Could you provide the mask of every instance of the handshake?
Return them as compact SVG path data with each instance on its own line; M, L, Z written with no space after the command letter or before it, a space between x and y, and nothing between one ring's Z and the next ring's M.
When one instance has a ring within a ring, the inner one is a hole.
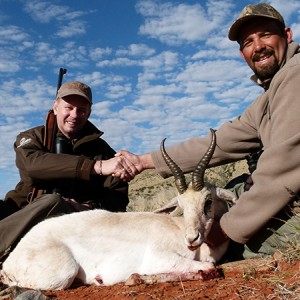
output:
M146 169L153 169L154 165L150 154L136 155L128 151L124 150L119 150L115 155L115 157L107 160L97 160L94 165L92 172L92 174L103 175L107 176L111 175L115 177L119 177L122 180L129 182L137 175Z

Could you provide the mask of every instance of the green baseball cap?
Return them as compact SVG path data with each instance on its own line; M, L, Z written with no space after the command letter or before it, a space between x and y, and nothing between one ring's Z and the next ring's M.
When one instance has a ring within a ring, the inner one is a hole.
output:
M285 28L285 23L283 18L281 15L275 8L268 4L264 3L259 3L261 4L251 4L247 6L244 8L239 16L230 27L228 34L229 39L233 41L237 41L238 39L238 33L244 23L249 20L256 17L263 17L273 19L279 21Z

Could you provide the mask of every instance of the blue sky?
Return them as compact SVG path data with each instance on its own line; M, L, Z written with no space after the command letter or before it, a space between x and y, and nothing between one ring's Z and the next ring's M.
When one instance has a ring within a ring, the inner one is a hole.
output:
M93 91L94 104L90 120L104 132L103 138L116 150L126 149L138 154L158 149L161 139L167 136L167 146L193 137L206 135L210 127L217 128L225 121L237 117L262 90L249 81L251 72L239 56L237 44L228 40L227 35L228 28L244 6L254 2L250 1L216 0L199 1L129 0L0 0L0 199L20 181L16 167L13 144L18 133L32 127L43 124L47 112L51 107L56 91L58 69L63 66L67 71L64 81L80 80L90 85ZM292 27L295 41L300 41L300 0L273 1L267 1L282 13L288 26Z

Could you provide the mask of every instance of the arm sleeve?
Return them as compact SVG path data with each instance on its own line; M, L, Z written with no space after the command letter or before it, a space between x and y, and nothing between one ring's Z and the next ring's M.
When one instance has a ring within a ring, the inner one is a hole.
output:
M249 153L259 150L261 146L261 142L259 138L259 134L256 128L256 120L260 118L263 113L265 104L259 98L249 106L243 115L236 118L235 120L224 123L216 132L217 145L213 156L208 167L212 167L244 159ZM209 133L205 138L193 138L166 149L167 153L169 154L185 173L192 172L195 168L200 160L203 156L208 148L211 141L211 134ZM153 151L151 155L156 169L160 174L164 178L171 175L171 173L159 151ZM257 114L255 114L256 111L262 112Z
M88 180L90 177L91 170L94 164L94 160L80 156L64 154L57 154L49 153L42 143L41 132L28 131L18 134L14 147L16 154L16 165L20 172L21 177L26 180L32 180L32 182L26 184L32 184L42 182L47 180L64 179L72 179L76 178L84 180Z
M299 119L300 105L299 97L300 93L300 68L299 63L283 69L278 74L276 80L272 82L273 86L269 90L269 104L268 111L263 121L268 130L262 131L262 139L269 142L264 144L264 151L259 160L256 171L251 175L254 183L250 190L241 195L237 204L230 209L228 213L221 218L221 226L230 238L240 243L245 243L273 217L283 209L291 200L294 194L299 193L300 187L300 157L299 153L300 143L300 117Z

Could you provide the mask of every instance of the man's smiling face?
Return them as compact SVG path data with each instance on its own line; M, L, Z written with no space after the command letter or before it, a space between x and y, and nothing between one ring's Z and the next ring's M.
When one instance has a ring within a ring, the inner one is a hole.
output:
M262 80L269 79L273 77L279 69L285 55L288 43L292 42L292 33L289 27L283 30L275 20L262 17L258 17L250 21L244 25L240 32L238 41L240 45L240 54L261 81Z
M63 98L60 98L54 101L53 105L53 109L56 116L58 128L62 133L65 136L70 139L77 138L80 131L83 127L87 121L90 115L91 109L90 105L86 99L80 96L76 95L71 95Z

